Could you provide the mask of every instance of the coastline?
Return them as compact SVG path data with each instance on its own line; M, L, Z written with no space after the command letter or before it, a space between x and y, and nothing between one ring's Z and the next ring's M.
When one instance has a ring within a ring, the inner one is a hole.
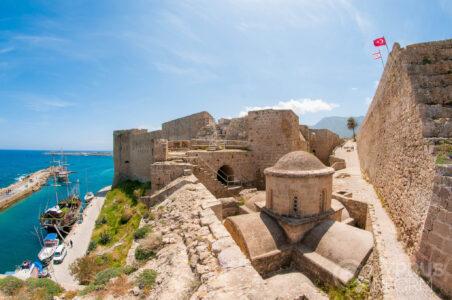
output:
M55 172L58 167L50 167L48 168L39 170L27 176L22 180L14 183L4 188L0 188L0 211L4 210L13 204L23 199L29 195L37 191L42 188L42 186L46 184L50 176Z

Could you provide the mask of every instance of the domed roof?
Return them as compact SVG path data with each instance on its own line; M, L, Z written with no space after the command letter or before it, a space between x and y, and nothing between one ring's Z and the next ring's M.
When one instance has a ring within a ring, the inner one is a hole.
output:
M305 151L295 151L287 154L280 158L274 166L266 169L263 173L278 176L288 176L292 177L305 176L317 176L326 175L334 173L334 169L325 166L317 157L312 154Z

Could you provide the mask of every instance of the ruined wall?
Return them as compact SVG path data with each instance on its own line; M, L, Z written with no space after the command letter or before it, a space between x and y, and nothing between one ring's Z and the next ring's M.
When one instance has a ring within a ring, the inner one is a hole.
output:
M150 180L149 166L153 161L153 143L147 130L135 129L127 130L115 131L113 135L114 141L114 185L123 180L137 180L142 182L146 182Z
M291 110L277 110L267 109L269 110L251 111L247 115L248 129L248 140L250 143L250 148L253 152L256 174L257 186L263 188L265 184L265 180L263 174L264 169L274 165L278 159L289 152L307 149L307 144L299 129L299 120L297 115Z
M210 151L198 151L194 150L189 152L189 156L193 156L199 159L198 163L203 166L207 165L212 169L209 171L216 172L222 167L226 165L232 168L233 172L234 180L239 180L245 183L250 183L255 181L255 167L253 162L253 158L252 154L248 151L244 150L236 150Z
M437 193L435 180L437 169L432 151L436 139L451 138L452 94L452 40L413 45L404 49L395 43L374 98L358 135L358 151L362 170L374 186L379 195L385 202L409 254L416 258L421 255L418 251L426 248L422 244L426 241L436 244L438 251L443 246L442 241L452 241L452 231L442 232L442 240L432 241L437 237L436 230L445 230L440 226L432 227L420 245L424 225L431 226L424 221L438 210L431 207L434 202L446 201L450 196L451 180L444 180L446 186L440 189L449 191ZM450 293L452 282L449 278L434 281L437 287ZM440 259L439 256L429 256L430 263ZM431 278L431 274L424 272L423 275Z
M228 140L246 140L248 135L248 124L247 120L249 120L245 117L241 117L243 118L234 118L229 120L229 123L225 131L225 139Z
M151 194L163 188L169 184L169 183L185 174L186 170L191 170L193 165L186 163L162 162L156 162L150 165L150 172L151 190Z
M310 151L318 157L326 166L329 162L329 157L332 153L335 148L336 147L342 144L342 139L338 135L327 129L309 129L310 133L310 137L309 142Z
M189 140L193 138L196 138L200 130L210 125L215 126L215 122L213 118L209 113L205 112L202 112L194 114L188 116L173 120L162 124L162 133L161 137L170 140Z

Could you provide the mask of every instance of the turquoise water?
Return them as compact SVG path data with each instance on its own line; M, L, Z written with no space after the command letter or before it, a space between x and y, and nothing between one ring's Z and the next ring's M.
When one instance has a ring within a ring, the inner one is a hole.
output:
M55 188L51 186L44 186L41 190L0 212L0 273L11 271L25 259L35 260L41 247L34 231L34 227L39 225L38 219L39 213L43 211L46 206L53 206L55 202ZM68 156L69 170L77 172L69 176L72 183L79 179L80 185L80 192L82 196L88 191L97 191L103 187L111 184L113 177L113 157L81 156ZM4 187L16 181L21 175L33 172L40 169L48 167L52 158L44 155L44 151L0 150L0 187ZM62 186L57 188L58 198L63 199L67 193L66 187Z

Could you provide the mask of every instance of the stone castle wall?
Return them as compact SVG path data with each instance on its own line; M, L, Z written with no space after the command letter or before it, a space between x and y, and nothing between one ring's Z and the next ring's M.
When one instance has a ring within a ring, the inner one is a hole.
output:
M452 295L452 215L452 165L439 167L434 180L433 195L427 215L416 259L420 270L435 286L440 287L445 294Z
M130 130L114 131L114 185L123 180L136 180L144 182L149 181L150 174L149 167L153 160L153 150L154 146L147 130L134 129Z
M293 111L289 110L270 110L250 111L247 117L248 121L248 140L250 143L250 149L253 153L255 165L257 184L258 188L265 186L263 172L265 168L272 166L284 155L290 152L300 150L307 150L307 144L300 132L299 127L299 118Z
M215 121L209 113L205 112L202 112L194 114L188 116L173 120L162 124L162 129L161 138L164 138L168 140L189 140L197 137L198 133L205 127L209 125L215 126Z
M311 152L317 156L324 164L329 165L329 157L333 151L336 147L342 144L342 139L338 135L327 129L309 129L310 133L310 137L309 142Z
M446 139L451 137L451 97L452 78L450 74L452 67L452 40L444 41L409 46L404 49L397 44L393 47L378 88L358 135L358 150L362 171L374 186L390 214L398 229L401 239L404 243L409 254L416 258L421 256L419 250L427 251L432 243L439 254L443 251L451 253L452 230L448 226L448 231L444 231L444 226L431 227L428 222L438 211L433 202L451 201L451 179L441 179L445 186L437 187L438 171L432 151L436 139ZM450 294L452 282L448 276L434 280L436 286ZM444 258L440 254L428 256L430 265ZM423 272L424 276L432 279L431 273ZM451 267L451 261L446 261L444 267ZM440 233L435 231L441 231L442 240L436 238Z

